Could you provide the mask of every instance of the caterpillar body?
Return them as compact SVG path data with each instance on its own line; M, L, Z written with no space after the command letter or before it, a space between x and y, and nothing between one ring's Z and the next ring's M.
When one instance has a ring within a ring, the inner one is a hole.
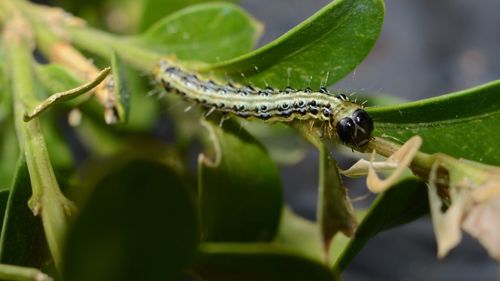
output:
M159 61L153 72L156 80L164 87L167 92L174 92L182 96L187 100L203 106L211 111L215 110L245 118L256 118L262 120L288 122L294 120L320 120L327 123L329 132L335 131L342 142L346 144L361 147L367 144L373 129L373 121L360 105L350 101L344 94L334 95L322 87L317 93L309 88L303 89L294 89L290 87L280 90L269 87L263 88L257 88L249 85L245 86L229 84L223 84L206 79L200 78L195 74L186 71L172 60L166 58Z

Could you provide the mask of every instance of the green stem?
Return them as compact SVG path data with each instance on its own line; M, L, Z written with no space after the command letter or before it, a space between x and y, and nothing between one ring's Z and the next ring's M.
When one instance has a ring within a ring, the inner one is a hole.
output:
M50 33L49 30L37 21L30 19L33 27L34 33L36 34L36 38L37 42L36 43L39 50L45 57L50 59L50 56L52 51L52 47L58 43L59 43L59 40L53 35L55 34Z
M143 71L150 71L156 62L161 58L161 54L146 50L134 44L125 38L114 35L87 27L79 27L67 25L64 30L70 35L72 43L81 48L106 58L110 58L114 51L121 57L131 65ZM51 52L51 47L59 42L65 42L66 38L59 38L61 34L57 34L52 31L49 24L38 19L43 18L44 9L40 6L25 2L19 2L18 5L31 19L42 50L46 54Z
M49 281L53 280L52 278L37 269L33 268L17 266L13 265L0 264L0 280L27 281Z
M62 258L61 254L65 234L68 227L68 220L67 213L74 208L73 204L65 198L60 189L55 176L49 157L46 145L41 131L39 118L35 118L27 123L23 121L24 113L33 105L38 102L34 95L35 91L35 84L32 71L32 56L30 30L26 22L19 18L10 23L5 29L4 38L11 71L11 83L14 106L15 123L19 145L24 152L30 176L33 193L28 203L35 215L41 214L42 221L47 241L56 266L60 268Z
M113 50L125 61L134 67L141 70L149 72L161 57L161 54L145 50L145 49L133 44L133 43L126 39L97 30L86 27L68 27L67 30L71 36L71 39L74 44L81 48L106 58L111 58Z
M126 38L117 36L88 27L84 27L67 25L64 30L70 35L72 43L81 48L105 58L111 58L113 52L115 52L129 64L138 69L149 72L162 56L161 54L151 51L146 50L142 47L138 46ZM39 20L32 20L39 43L41 48L44 53L49 53L53 45L58 42L65 42L67 38L58 38L62 36L53 32L50 28L50 24ZM43 13L50 11L41 6L23 1L19 1L16 5L28 15L30 19L43 19Z

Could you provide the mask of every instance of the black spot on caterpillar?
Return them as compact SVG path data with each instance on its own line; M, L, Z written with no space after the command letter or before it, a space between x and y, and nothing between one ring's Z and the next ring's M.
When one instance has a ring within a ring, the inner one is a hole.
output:
M230 83L224 84L205 79L187 71L170 59L161 59L153 71L156 81L160 83L166 91L177 93L185 99L203 106L211 111L215 110L245 118L255 118L269 121L288 122L296 119L301 120L319 120L327 123L328 132L335 131L342 142L346 144L361 147L367 144L373 129L373 122L369 115L363 110L362 106L350 101L346 96L342 94L335 96L325 88L321 88L317 93L308 88L304 89L294 89L287 87L282 90L269 87L263 88L258 88L251 86L234 85Z

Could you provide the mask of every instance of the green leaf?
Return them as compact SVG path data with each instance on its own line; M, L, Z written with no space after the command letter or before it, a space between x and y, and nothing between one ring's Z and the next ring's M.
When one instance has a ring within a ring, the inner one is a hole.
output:
M72 152L68 143L64 135L62 126L57 122L57 117L51 112L47 112L45 122L42 122L41 126L44 137L49 155L51 163L54 168L58 173L62 173L65 175L69 175L74 167L74 160Z
M240 122L241 126L258 139L268 150L274 162L280 165L293 165L298 163L304 159L309 148L309 144L290 126L284 123L275 123L273 124L256 119L251 122L246 122L244 121Z
M193 266L194 271L205 280L210 281L214 280L219 281L232 281L234 280L243 281L328 281L337 280L330 269L324 265L316 261L298 255L292 251L270 244L236 244L210 243L208 244L202 244L200 248L200 254L196 262Z
M44 121L46 121L41 123L44 137L48 148L51 161L55 169L60 172L67 172L74 167L74 163L72 154L62 134L62 129L58 127L57 116L54 114L49 112L45 112ZM69 69L62 65L51 63L49 64L37 64L35 68L37 78L50 93L51 94L66 91L78 87L84 83L72 73ZM88 94L83 95L72 100L68 100L67 102L69 106L74 105L88 98Z
M215 62L235 57L245 53L253 48L261 32L261 26L252 18L237 6L225 3L210 3L189 7L167 17L158 22L138 37L132 38L133 42L166 55L173 54L181 60L186 60L210 62Z
M372 206L346 247L338 258L334 262L334 269L339 272L343 271L354 257L370 239L380 232L412 221L428 213L429 209L426 184L416 178L410 177L400 182L378 197Z
M123 140L123 135L118 135L115 130L110 129L110 127L106 125L100 115L98 119L92 118L88 118L88 115L75 130L82 145L88 150L90 155L94 156L108 156L117 153L125 148L126 144Z
M276 40L253 52L231 60L216 65L207 69L209 71L214 71L222 76L226 73L236 80L241 80L241 73L244 73L247 79L257 86L263 86L268 83L274 87L283 87L287 86L300 87L310 86L318 89L322 85L329 85L341 79L355 68L367 55L373 46L381 30L384 14L384 5L382 0L338 0L333 1L318 12Z
M326 142L327 140L321 139L302 124L299 123L294 126L318 149L319 155L319 166L317 216L318 225L320 231L325 253L328 254L332 239L339 231L349 236L353 233L356 227L357 223L353 213L353 209L345 188L343 185L337 164L334 158L330 156Z
M35 68L37 77L42 84L52 93L61 92L77 87L84 83L84 82L73 74L69 69L62 65L53 63L49 63L51 64L38 65L37 64Z
M20 157L18 162L15 176L12 185L6 208L3 223L0 241L0 263L39 268L47 258L47 253L45 237L40 217L35 217L28 206L28 202L32 193L31 184L27 166L24 157Z
M12 118L12 97L9 88L10 84L5 71L7 64L3 63L0 66L0 189L10 188L10 186L16 167L16 163L19 156L19 151L16 134ZM2 43L0 45L0 61L5 62L7 59L4 52Z
M397 96L387 94L387 93L375 91L369 91L357 90L355 95L357 100L361 103L363 103L365 107L380 106L397 105L403 103L408 102L408 100ZM346 95L352 94L352 91L339 90L338 93L343 93Z
M81 86L90 82L91 81L84 81L77 77L73 71L65 66L55 63L49 63L51 64L37 65L35 67L37 78L46 89L44 94L44 98L56 93L66 92L76 88L80 88ZM91 91L80 91L74 91L70 94L66 94L58 99L57 99L57 103L60 102L67 107L70 108L76 107L89 100L95 92ZM47 104L55 105L56 101L53 100ZM103 73L101 71L102 79L104 79Z
M0 280L21 281L49 281L53 280L53 279L39 270L35 268L16 266L14 265L0 264Z
M34 93L40 88L34 80L32 65L32 50L29 46L29 40L23 43L24 37L9 41L8 52L11 71L11 86L14 99L14 110L16 130L19 144L24 152L31 182L32 194L28 202L30 209L36 214L40 214L43 222L45 236L55 263L59 268L61 260L60 251L68 222L68 218L72 210L73 204L65 198L60 189L48 154L46 145L41 131L39 118L35 118L28 122L24 121L26 111L37 103Z
M163 17L176 11L189 6L198 4L206 2L212 2L215 0L178 0L174 1L154 0L142 0L142 6L141 17L139 23L139 29L144 30ZM237 0L225 0L228 2L237 2ZM222 0L216 0L219 2Z
M139 132L142 133L151 131L160 118L160 104L157 99L150 96L147 93L152 90L149 77L144 79L142 72L137 71L125 65L126 71L126 75L128 83L130 95L129 105L133 105L130 109L128 115L128 120L125 126L120 127L120 131L130 131L135 133Z
M215 150L214 160L210 160L206 155L199 156L199 184L202 230L205 241L267 241L272 240L277 231L283 203L281 184L278 170L263 146L244 130L235 122L229 120L224 123L223 129L216 125L206 121L201 121L208 131L210 139Z
M5 188L10 187L14 174L16 170L16 164L20 154L19 147L15 130L13 122L8 122L10 118L5 120L6 122L0 125L0 188Z
M182 270L191 260L196 250L198 237L196 212L190 190L175 172L164 165L142 160L136 160L108 175L97 184L68 235L65 254L63 274L66 280L104 280L108 281L119 280L175 280Z
M442 152L455 157L459 157L494 165L500 165L500 108L500 100L498 96L500 92L500 80L455 93L394 106L367 108L375 123L375 130L374 135L380 136L403 143L412 136L419 135L423 138L423 145L421 150L428 153Z
M93 188L101 181L103 177L123 166L123 164L138 159L142 159L160 162L165 164L179 175L194 189L194 180L191 174L186 174L184 163L174 148L165 143L160 140L143 136L140 137L122 136L120 146L102 155L94 152L79 165L77 172L72 175L71 180L71 185L65 190L67 195L76 205L79 208L83 207L86 201L92 192ZM141 147L141 149L136 148Z
M324 248L322 236L319 230L318 224L301 217L293 212L289 208L285 207L282 214L279 231L275 240L276 243L310 258L320 261L324 261Z
M127 118L127 123L116 124L112 128L102 120L103 110L102 105L95 99L90 100L79 107L85 117L82 121L83 125L87 119L91 119L102 127L103 131L107 131L107 134L111 134L116 133L118 138L122 138L124 133L144 134L150 132L158 121L159 117L159 111L160 103L158 99L147 94L152 90L150 77L144 77L143 73L132 68L125 64L123 64L124 69L122 73L126 78L129 95L129 108ZM89 136L93 141L99 142L99 135ZM118 105L125 109L127 104ZM74 129L80 131L80 125ZM124 96L124 102L127 100ZM117 98L119 101L119 94Z
M3 62L0 66L0 125L7 121L8 117L12 112L12 98L9 87L10 86L6 71L7 64ZM7 59L4 52L2 43L0 45L0 61L5 62ZM0 42L1 43L1 38Z
M343 185L338 167L334 158L330 156L326 145L317 145L320 154L319 173L319 179L317 217L325 249L327 253L332 239L339 231L347 235L351 235L355 230L357 223L354 217L351 203L347 195L347 191Z
M118 111L114 113L117 115L119 123L126 123L128 119L130 103L130 92L126 73L126 69L117 53L113 51L113 55L111 57L111 62L113 82L113 91L112 89L113 100L116 101L114 108Z
M340 256L347 247L348 246L350 241L351 241L351 238L342 233L338 233L332 240L330 244L329 255L327 258L330 262L329 264L333 265L335 261L337 261ZM362 221L368 212L368 210L366 209L355 209L354 212L355 217L357 221Z
M0 221L3 222L5 217L5 215L7 208L7 204L10 192L9 190L0 190ZM3 225L4 224L0 225L0 233L3 226Z

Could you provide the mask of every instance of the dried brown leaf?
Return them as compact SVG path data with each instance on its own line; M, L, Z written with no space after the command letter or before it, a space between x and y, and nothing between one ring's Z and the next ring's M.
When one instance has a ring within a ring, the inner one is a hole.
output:
M459 160L443 155L439 155L431 171L429 179L429 198L431 211L438 248L438 257L443 257L461 241L461 228L480 241L492 257L500 262L500 168L488 166L465 160ZM444 167L449 176L448 192L451 204L443 213L442 208L444 203L437 190L444 187L437 185L438 181L442 185L443 180L439 178L437 170Z
M367 185L369 190L375 193L379 193L386 190L398 182L405 171L409 166L411 162L414 158L420 148L422 144L422 138L419 136L414 136L407 141L403 146L387 159L387 163L397 163L397 167L390 176L385 179L381 179L377 174L372 164L370 164L368 172L367 181ZM372 159L374 158L375 154L372 154Z

